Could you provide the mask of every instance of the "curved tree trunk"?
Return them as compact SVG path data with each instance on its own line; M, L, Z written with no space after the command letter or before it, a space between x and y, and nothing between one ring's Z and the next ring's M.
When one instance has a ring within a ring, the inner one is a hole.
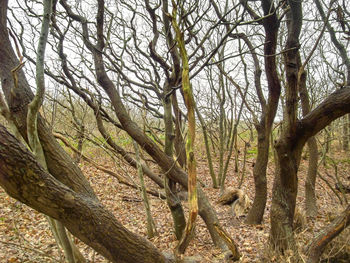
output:
M72 233L104 256L112 262L147 262L151 263L156 262L165 262L164 256L148 241L132 233L122 226L111 213L106 210L97 201L86 196L75 192L55 179L42 168L37 162L32 154L10 134L0 124L0 184L6 191L11 196L37 210L63 223L69 230Z
M263 24L266 34L264 49L265 59L265 70L267 77L269 95L267 103L263 97L260 85L256 85L257 92L259 96L260 103L262 107L262 114L260 122L256 126L258 134L258 148L257 159L254 168L253 173L255 185L255 195L252 207L248 214L246 222L250 224L259 224L262 222L267 198L267 185L266 172L268 160L270 135L273 123L277 110L281 89L281 87L277 71L276 59L274 55L276 53L278 29L279 29L279 21L274 11L274 7L272 1L262 1L262 7L266 17L263 21Z
M294 237L293 228L293 221L294 217L298 182L297 174L301 156L301 152L305 142L301 143L296 136L297 120L297 111L298 79L299 67L298 58L299 36L301 31L302 21L302 2L288 1L287 23L288 33L284 56L284 60L287 84L285 100L286 104L283 122L282 133L276 146L277 158L277 170L274 183L271 211L271 223L270 240L277 250L283 253L289 249L293 251L294 261L298 262L300 259Z
M308 255L307 263L318 263L323 252L326 246L337 236L350 225L350 205L348 205L344 212L335 219L327 226L311 241L306 250L306 252Z
M33 94L22 70L17 71L17 88L13 90L14 83L11 71L20 64L13 49L9 39L6 20L7 18L7 1L0 1L0 59L1 63L0 68L1 85L7 101L10 111L14 118L15 123L23 138L27 141L27 130L26 126L27 110L27 106L33 98ZM38 133L44 152L49 172L57 179L75 191L97 200L95 195L91 187L79 168L74 163L68 154L63 149L51 134L50 130L46 125L40 115L38 117Z
M145 135L137 124L133 121L131 119L114 84L108 76L105 69L102 53L98 51L102 49L104 45L103 33L103 20L101 19L103 16L103 1L99 1L99 8L97 29L99 38L97 46L94 46L90 41L86 20L84 18L73 13L66 1L62 0L60 1L68 14L71 18L81 23L83 30L83 36L85 44L93 54L97 79L100 86L104 89L111 101L114 111L125 131L152 157L163 170L166 175L171 179L179 183L187 189L187 175L178 165L174 164L174 160L168 156L149 138ZM223 248L226 249L226 245L217 233L214 227L215 222L219 224L216 214L212 207L210 205L203 191L198 188L198 195L199 213L204 220L213 240L214 244Z

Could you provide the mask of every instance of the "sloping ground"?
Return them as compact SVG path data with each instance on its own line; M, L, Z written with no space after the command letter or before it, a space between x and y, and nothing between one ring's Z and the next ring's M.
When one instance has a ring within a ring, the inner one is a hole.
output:
M44 216L9 197L1 188L0 190L0 262L63 262L63 255L58 250ZM220 206L215 203L219 197L219 191L211 188L209 172L205 160L198 160L198 172L200 180L208 186L205 190L217 212L221 223L231 236L238 243L242 257L240 262L284 262L275 256L267 249L269 230L269 211L273 176L274 172L271 164L268 169L269 194L268 203L263 224L258 226L251 226L244 224L244 218L233 218L230 206ZM115 179L92 167L87 163L82 163L81 168L90 181L102 203L115 214L125 227L141 235L146 236L146 220L145 213L139 192L126 186L119 184ZM300 247L304 248L308 241L318 232L321 227L332 219L335 213L342 209L338 199L323 180L318 179L316 184L319 211L319 215L314 222L307 223L303 231L297 235ZM159 235L151 240L159 249L169 252L178 244L172 231L171 216L165 202L155 197L150 196L152 211ZM220 250L214 248L203 221L199 217L195 237L185 255L200 257L200 262L221 262ZM248 159L244 184L242 189L253 199L254 185L252 175L252 165L253 159ZM130 176L138 183L138 179L133 168L122 166L114 167L104 159L94 159L99 163L125 176ZM299 183L298 206L302 211L304 196L304 185L307 162L303 161L299 173ZM77 240L75 240L83 253L90 262L109 262ZM349 235L343 235L337 246L330 250L329 255L331 256L339 252L349 251L350 240ZM338 176L348 182L349 163L344 161L338 163ZM226 182L228 187L236 187L239 181L240 173L236 174L231 166ZM335 184L334 178L327 177L323 167L319 169L323 176L328 179L331 185ZM157 189L153 184L146 179L146 183L150 188ZM330 166L328 170L329 175L334 175L334 169ZM339 161L340 156L336 156Z

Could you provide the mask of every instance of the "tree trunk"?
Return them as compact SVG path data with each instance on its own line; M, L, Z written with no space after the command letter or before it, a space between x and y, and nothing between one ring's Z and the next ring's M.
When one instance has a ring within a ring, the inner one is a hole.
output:
M262 1L262 7L266 17L263 21L263 24L266 34L264 49L265 59L265 71L267 75L267 79L269 92L268 102L263 97L261 87L257 85L257 91L262 109L262 114L260 122L256 126L258 134L258 148L257 159L254 168L253 173L255 185L255 195L252 207L249 212L247 218L247 223L252 224L259 224L262 222L267 198L267 185L266 172L269 154L269 145L270 135L273 123L277 110L281 89L281 87L277 71L276 59L274 55L276 52L279 23L278 19L274 11L274 7L272 1Z
M337 236L350 225L350 205L348 205L344 212L335 219L327 226L312 240L308 246L307 251L308 256L307 263L318 263L323 252L326 246Z
M253 203L248 213L246 221L247 224L259 224L262 222L267 198L267 185L266 172L269 155L269 133L271 132L266 132L265 128L257 125L258 139L258 153L255 165L254 164L253 173L254 178L255 194Z
M271 213L271 224L270 241L277 249L283 252L289 249L296 251L296 245L293 234L293 219L294 215L297 191L297 173L300 161L302 149L308 139L328 125L332 121L350 112L350 104L347 103L350 101L350 87L345 88L338 90L329 96L318 106L296 124L293 128L293 133L289 130L285 129L282 134L276 146L277 156L277 160L276 175L273 190Z
M175 131L174 146L177 160L180 166L183 168L186 166L186 151L184 139L182 132L182 113L178 105L176 93L173 93L172 98L173 110L175 114Z
M206 152L210 175L212 180L213 188L218 188L218 185L216 176L214 171L213 164L210 147L208 138L207 127L205 122L200 112L199 111L197 105L196 107L196 113L201 125L202 129L203 137L205 145Z
M318 149L316 139L315 137L312 137L308 140L307 145L308 143L309 157L308 168L307 177L305 183L305 205L306 215L308 216L315 217L317 214L316 196L315 191L315 185L317 173L318 163Z
M15 123L23 138L27 139L26 133L27 133L26 123L27 111L27 105L33 98L33 94L22 70L17 71L17 76L18 84L16 89L14 89L14 83L11 71L20 64L13 50L9 37L6 23L7 15L7 1L0 1L0 60L1 61L0 70L2 88L5 95L8 106L15 120ZM39 114L38 119L38 133L44 151L49 172L57 179L75 191L95 199L97 199L91 187L79 168L75 165L70 157L62 148L52 135L49 129Z
M76 164L80 163L83 147L84 137L85 131L85 127L83 123L77 123L76 127L77 127L76 137L78 141L77 152L74 152L73 158Z
M165 262L164 256L148 241L130 232L119 223L111 213L104 209L102 205L95 200L83 194L76 193L55 179L42 168L37 162L32 154L10 134L0 124L0 184L6 191L10 195L18 200L43 213L62 222L69 231L100 253L112 262L146 262L152 263L157 262Z
M293 222L295 210L298 183L297 172L301 155L301 149L290 149L290 142L282 140L276 145L277 159L276 166L276 174L274 183L271 210L271 226L270 239L272 244L275 249L283 253L287 250L297 251L297 246L294 238L293 229Z
M277 170L274 183L271 210L271 226L270 239L272 244L279 252L283 253L287 250L292 250L295 263L300 260L293 232L293 221L294 217L298 182L297 174L301 156L301 152L305 142L301 143L296 136L297 124L297 107L299 66L298 59L299 37L302 25L302 2L287 1L287 23L288 33L284 56L284 62L286 73L287 86L285 99L286 103L285 112L283 120L283 130L278 142L275 147L277 152Z
M310 137L307 143L309 153L308 168L307 177L305 183L305 205L306 215L314 218L317 214L317 210L315 190L315 185L317 173L318 165L318 151L317 142L315 137ZM297 55L298 57L298 63L300 68L298 74L298 85L303 117L305 116L311 111L311 107L308 92L306 85L306 79L307 75L305 71L301 62L301 57L299 51Z
M114 84L108 76L105 69L102 53L97 51L102 47L93 47L91 42L89 42L89 37L86 22L83 18L72 13L72 11L65 1L61 1L69 16L73 19L81 23L83 28L83 38L86 45L92 53L94 58L95 68L98 83L104 89L111 101L115 113L124 129L158 164L169 178L179 183L187 189L187 175L180 167L175 164L173 159L168 156L149 138L145 135L135 122L131 120L129 115ZM201 215L205 222L215 245L219 246L225 249L228 247L226 245L221 239L213 226L214 222L218 222L218 220L214 210L210 205L203 191L198 188L198 194L199 214ZM103 20L99 20L98 31L98 36L102 35L103 25L102 27ZM104 46L103 38L99 38L98 44ZM102 12L103 7L101 7L99 12ZM99 18L103 16L98 13Z
M348 121L350 117L349 117L350 115L347 115L342 118L343 135L343 139L342 148L344 151L348 151L349 149L349 125Z
M167 203L172 215L173 220L175 233L177 239L180 240L186 226L186 220L184 215L184 211L180 200L176 195L176 182L170 179L165 176L164 181L165 190ZM176 136L174 133L173 119L172 112L172 99L170 95L163 99L164 114L165 136L165 145L164 152L171 158L173 158L173 150L174 140ZM167 81L164 86L164 94L167 94L171 92L171 88ZM182 150L178 153L181 154Z
M177 47L181 56L182 68L182 78L181 80L183 96L187 110L188 126L188 132L186 142L186 156L188 172L188 181L187 185L188 193L188 198L189 214L185 230L175 250L175 254L179 255L184 253L193 237L198 213L197 177L197 168L195 156L195 138L196 132L195 109L195 102L189 76L189 62L183 33L180 29L177 19L178 6L176 5L174 0L172 0L173 9L172 12L172 25L175 32Z
M140 163L140 156L139 147L137 143L133 140L133 144L135 152L136 159L138 163L137 166L137 172L139 177L140 183L140 190L146 214L147 224L147 234L148 238L153 238L153 237L158 235L155 223L151 213L150 205L145 186L143 174L142 167Z

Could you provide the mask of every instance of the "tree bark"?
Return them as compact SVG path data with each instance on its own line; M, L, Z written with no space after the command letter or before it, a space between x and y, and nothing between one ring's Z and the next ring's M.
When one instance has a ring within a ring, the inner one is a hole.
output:
M173 218L175 234L177 239L180 240L186 226L186 221L183 208L180 200L176 195L176 182L169 179L165 175L164 182L165 190L167 202L169 208L171 212ZM163 100L164 114L165 136L165 144L164 151L169 157L173 158L174 139L175 139L173 123L172 110L172 100L171 96L166 96ZM164 94L167 94L172 90L167 81L164 86Z
M102 49L104 45L103 35L103 20L98 21L98 35L99 37L97 46L93 46L89 39L87 24L86 20L84 18L74 14L68 5L64 0L60 0L69 16L81 23L83 30L83 36L85 44L93 54L97 79L100 86L104 89L111 101L115 113L124 129L157 163L163 170L166 175L171 179L179 183L187 189L187 175L179 166L175 164L173 159L168 156L149 138L145 135L136 123L132 121L128 113L114 84L108 76L105 69L102 53L98 50ZM206 224L215 245L226 249L227 247L217 233L214 227L214 222L218 222L215 212L209 203L204 193L201 189L198 189L198 197L199 213L204 220ZM99 12L98 17L102 19L103 15ZM100 7L100 12L103 12L103 7Z
M315 189L315 185L317 173L318 165L318 150L316 138L313 136L308 139L307 144L309 153L308 168L307 177L305 183L305 210L307 216L315 217L317 214L317 210ZM305 116L311 111L311 107L308 92L306 85L306 79L307 75L304 69L305 62L299 70L298 77L298 82L299 92L303 116ZM298 61L299 67L301 64L301 59L299 51L298 53Z
M164 256L148 241L132 233L122 226L111 213L104 209L102 205L95 200L83 194L76 193L55 179L42 168L37 162L32 154L0 124L0 184L6 191L11 196L33 208L63 223L69 230L72 233L104 256L112 262L165 262Z
M343 137L342 148L344 151L348 151L349 149L349 136L350 138L349 131L349 121L348 123L349 117L350 115L346 115L348 116L344 116L342 125L343 127Z
M267 198L267 185L266 172L269 154L270 136L273 122L276 114L281 91L281 87L277 71L276 59L274 55L276 52L279 23L278 19L276 15L272 1L268 0L262 2L262 7L264 11L264 16L263 25L266 33L264 49L265 59L265 70L267 78L269 93L268 101L266 102L262 94L260 84L256 85L257 91L262 109L262 114L260 122L255 126L258 133L258 150L256 162L253 171L255 186L255 195L252 207L249 211L246 221L249 224L259 224L262 222Z
M305 183L305 207L306 215L308 216L315 217L317 214L317 207L316 200L315 185L317 173L318 165L318 151L317 142L315 137L311 137L307 142L309 153L308 169L307 176Z
M258 152L256 161L254 165L253 172L255 192L254 200L252 206L249 211L247 216L246 223L249 224L259 224L262 222L265 208L267 199L267 183L266 172L269 155L269 137L270 137L263 127L257 127L256 128L258 132L258 144L257 148Z
M323 252L326 246L337 236L346 228L350 225L350 204L342 214L335 219L327 226L312 240L308 246L306 251L308 255L307 263L318 263Z
M27 111L27 106L33 98L33 94L22 70L17 71L17 77L18 83L16 89L11 71L20 64L13 50L9 39L6 20L7 18L7 6L8 0L0 1L0 62L0 73L2 88L11 113L13 115L16 127L20 132L23 138L27 139L26 133L27 133L26 123ZM38 117L38 134L44 151L49 172L57 179L75 191L95 199L97 199L91 187L79 168L75 165L70 157L62 148L52 135L49 128L45 124L40 115Z
M288 1L287 21L288 35L284 55L287 85L286 92L286 103L282 133L276 146L277 156L277 170L274 183L271 210L271 223L270 240L275 249L283 253L289 249L293 251L294 255L293 259L296 263L300 260L293 232L293 221L294 217L298 182L297 173L302 149L305 144L299 144L293 140L299 140L295 136L297 125L297 102L299 65L298 61L299 37L301 31L302 21L302 7L301 2Z
M277 157L276 168L276 174L273 189L272 201L270 219L271 217L271 224L270 239L271 243L276 250L283 253L289 249L296 253L297 247L294 237L293 228L293 221L294 217L298 183L297 178L297 172L300 160L302 147L300 146L296 149L290 145L294 145L290 141L280 140L276 146Z

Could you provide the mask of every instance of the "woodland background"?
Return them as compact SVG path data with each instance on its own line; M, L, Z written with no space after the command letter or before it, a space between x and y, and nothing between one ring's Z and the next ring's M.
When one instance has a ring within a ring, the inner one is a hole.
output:
M346 0L282 1L263 0L259 1L93 1L2 1L0 5L0 71L2 92L0 98L1 121L0 130L0 228L3 234L0 239L0 261L13 262L218 262L230 261L253 262L346 262L350 259L349 235L350 211L349 201L350 101L350 64L348 48L350 37L350 7Z

